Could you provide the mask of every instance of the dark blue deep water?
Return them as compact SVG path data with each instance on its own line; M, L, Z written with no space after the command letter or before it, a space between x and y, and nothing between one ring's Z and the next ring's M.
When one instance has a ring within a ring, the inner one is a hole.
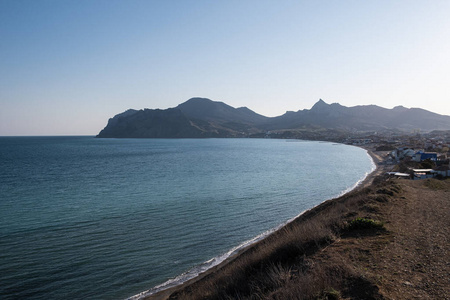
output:
M130 297L172 279L175 283L184 279L178 275L190 270L187 276L193 276L200 270L220 261L234 248L289 220L304 211L351 188L373 170L373 163L365 151L359 148L329 143L262 139L98 139L91 137L2 137L0 141L0 299L121 299Z

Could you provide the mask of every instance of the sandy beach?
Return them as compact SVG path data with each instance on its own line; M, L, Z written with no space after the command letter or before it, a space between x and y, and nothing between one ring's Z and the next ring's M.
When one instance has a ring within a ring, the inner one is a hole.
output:
M393 167L391 166L390 166L382 164L386 158L389 152L387 151L375 151L376 146L361 146L361 148L365 149L371 157L376 167L376 169L371 173L367 176L362 183L356 187L358 188L362 188L370 186L373 182L374 178L387 172Z

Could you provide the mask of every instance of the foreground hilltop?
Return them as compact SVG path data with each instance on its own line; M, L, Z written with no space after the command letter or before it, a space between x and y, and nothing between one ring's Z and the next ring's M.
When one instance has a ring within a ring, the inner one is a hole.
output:
M281 116L271 118L256 113L246 107L235 108L224 103L204 98L192 98L176 107L163 110L158 109L128 110L115 116L109 120L107 126L96 136L102 138L196 138L219 137L262 137L269 131L275 131L282 133L286 131L299 130L307 131L330 130L341 133L359 131L379 131L388 130L405 131L420 130L425 131L450 129L450 116L441 115L418 108L407 108L400 106L390 109L383 108L375 105L347 107L337 103L329 104L320 99L310 110L305 109L294 112L287 112Z

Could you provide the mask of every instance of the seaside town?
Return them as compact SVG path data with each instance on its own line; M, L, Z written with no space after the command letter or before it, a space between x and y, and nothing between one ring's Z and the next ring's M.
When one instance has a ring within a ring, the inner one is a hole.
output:
M411 179L415 180L419 179L434 178L444 178L450 176L449 160L450 154L450 131L433 131L433 132L422 134L419 131L412 134L373 134L363 137L349 138L344 142L347 144L362 146L376 152L381 152L384 160L379 163L388 166L392 166L389 170L388 175L399 178Z

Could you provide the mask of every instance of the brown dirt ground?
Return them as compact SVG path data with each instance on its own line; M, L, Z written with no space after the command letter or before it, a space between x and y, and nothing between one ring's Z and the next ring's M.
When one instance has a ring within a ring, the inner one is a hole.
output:
M371 241L374 247L366 247L373 250L368 252L366 265L372 274L380 277L380 292L390 299L450 299L450 265L449 246L450 210L450 180L438 181L434 180L416 181L402 180L403 195L392 199L384 208L381 213L381 217L385 220L387 229L391 232L390 238L384 247L375 247L382 239Z
M420 181L399 180L402 191L397 197L390 197L389 201L378 206L375 215L386 224L387 233L372 235L358 235L344 236L310 259L318 263L329 264L334 261L339 260L352 264L354 268L363 273L368 280L375 286L376 290L369 293L367 298L382 299L450 299L450 262L449 247L450 211L450 180L438 181L433 179Z

